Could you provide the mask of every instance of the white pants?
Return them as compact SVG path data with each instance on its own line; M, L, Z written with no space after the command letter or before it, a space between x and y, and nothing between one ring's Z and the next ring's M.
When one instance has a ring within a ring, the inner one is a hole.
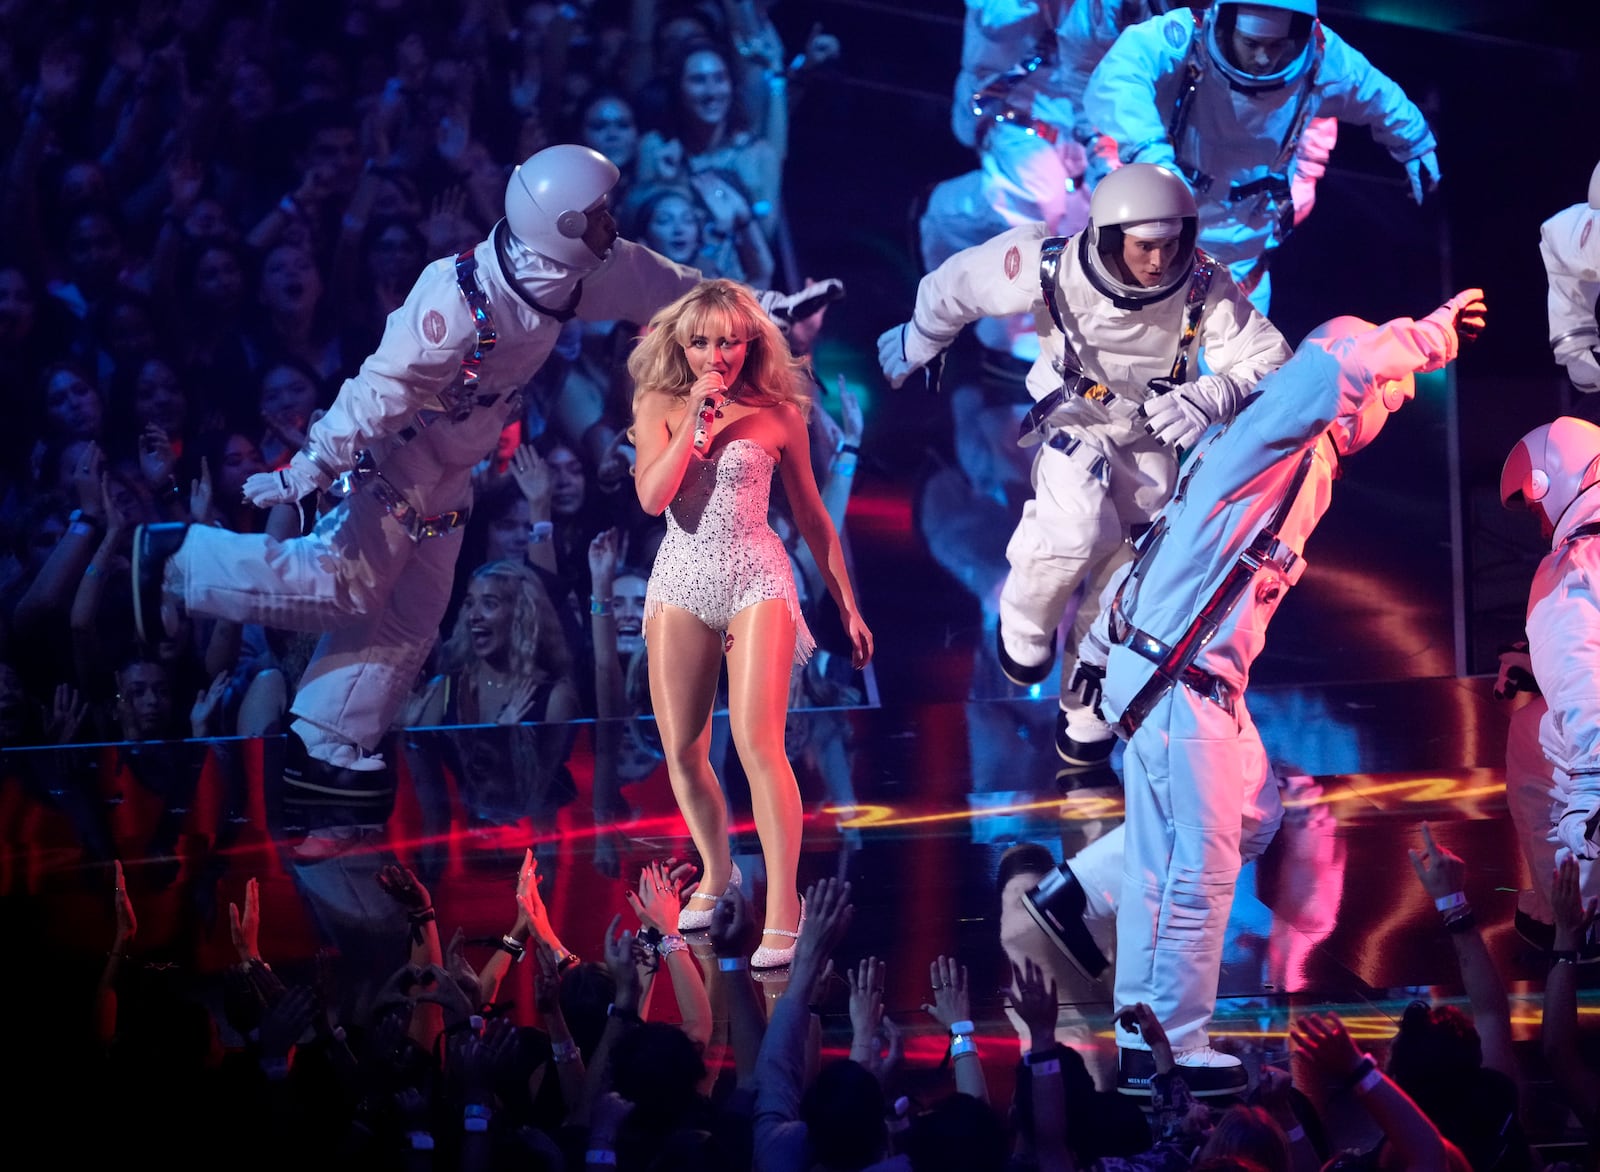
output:
M1507 804L1531 878L1531 885L1519 891L1518 909L1548 925L1554 920L1550 897L1558 843L1554 831L1566 806L1559 791L1555 769L1544 753L1539 738L1539 725L1549 706L1541 695L1514 711L1508 725L1505 774ZM1600 895L1600 871L1591 860L1579 860L1580 890L1584 902Z
M1117 448L1105 483L1090 473L1082 447L1072 457L1046 446L1039 447L1032 473L1033 492L1005 550L1010 568L1000 594L999 615L1008 654L1022 664L1036 664L1047 658L1057 629L1076 590L1088 584L1075 616L1070 644L1061 660L1062 693L1076 663L1075 648L1098 614L1101 590L1112 574L1132 554L1127 540L1131 526L1148 522L1170 494L1176 466L1171 455L1153 441ZM1068 710L1077 700L1067 693L1062 702Z
M335 759L319 748L330 743L374 751L404 704L433 645L448 602L462 530L417 542L366 492L357 492L320 520L311 535L287 541L193 525L172 562L181 577L185 606L193 612L227 620L297 630L326 632L302 678L292 706L296 730L319 759Z
M1117 941L1115 1004L1119 1012L1139 1002L1151 1004L1175 1051L1208 1045L1207 1029L1214 1012L1226 929L1242 860L1259 856L1270 842L1284 816L1281 798L1258 733L1241 700L1234 716L1186 688L1177 686L1153 709L1128 743L1124 759L1125 821L1120 894L1116 909ZM1105 857L1079 880L1086 888L1106 886ZM1118 1026L1119 1046L1148 1048Z

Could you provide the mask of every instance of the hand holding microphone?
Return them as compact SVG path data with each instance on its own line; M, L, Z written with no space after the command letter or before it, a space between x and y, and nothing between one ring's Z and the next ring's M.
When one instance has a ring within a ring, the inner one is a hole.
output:
M693 443L695 450L702 452L709 446L714 422L721 415L719 395L725 393L725 383L722 375L713 369L702 374L693 386L691 399L695 416Z

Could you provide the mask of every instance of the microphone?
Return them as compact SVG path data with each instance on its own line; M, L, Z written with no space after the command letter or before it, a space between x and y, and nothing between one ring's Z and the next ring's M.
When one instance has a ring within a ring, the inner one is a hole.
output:
M709 442L709 426L719 413L720 404L715 399L708 399L703 403L698 415L693 438L693 445L696 450L704 450Z

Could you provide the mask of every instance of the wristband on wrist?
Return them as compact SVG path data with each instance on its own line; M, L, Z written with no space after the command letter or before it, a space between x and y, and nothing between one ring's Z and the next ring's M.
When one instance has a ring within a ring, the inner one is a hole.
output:
M1040 1076L1060 1074L1060 1060L1055 1058L1050 1058L1045 1060L1036 1062L1030 1060L1026 1064L1033 1073Z
M592 1148L585 1153L585 1164L615 1166L617 1162L616 1152L608 1149Z
M748 959L743 957L720 957L718 961L718 969L722 972L744 971L748 969Z
M412 1150L421 1151L433 1151L435 1146L433 1136L428 1131L410 1131L407 1136Z
M590 602L590 615L598 617L609 616L613 613L611 601L607 599L602 599L591 595Z
M1476 928L1476 921L1474 913L1470 907L1464 907L1449 914L1444 921L1445 930L1452 934L1465 932Z
M959 1035L954 1038L951 1044L950 1051L953 1058L957 1058L968 1055L976 1055L977 1047L973 1037L966 1035Z
M841 442L837 450L838 454L850 454L859 455L860 449L858 444L846 442Z
M1578 963L1579 953L1576 949L1551 949L1548 954L1552 963L1565 963L1574 964Z
M1337 1092L1351 1090L1368 1075L1377 1069L1375 1061L1370 1054L1363 1054L1357 1065L1336 1087Z
M680 935L662 935L655 945L655 951L658 957L663 959L673 953L687 948L686 940Z
M278 206L279 211L288 216L297 217L302 214L300 206L293 195L286 194L280 200Z
M578 955L569 951L561 953L557 962L557 969L558 973L563 973L569 968L578 965L581 961Z
M481 1104L466 1104L463 1113L463 1127L466 1132L487 1132L492 1112L490 1108Z
M542 520L531 524L529 528L529 544L541 544L551 541L553 536L553 523L547 520Z
M620 1007L613 1002L608 1007L607 1016L629 1024L637 1025L642 1023L642 1019L636 1010Z
M1297 1124L1285 1131L1285 1137L1290 1144L1297 1143L1306 1140L1306 1134L1303 1126Z
M551 1048L553 1060L558 1064L573 1062L581 1057L580 1049L574 1041L568 1040L560 1042L552 1042Z
M526 952L525 946L508 933L500 938L496 946L501 951L508 953L516 962L520 962L524 959Z
M1463 891L1459 890L1437 898L1434 902L1437 910L1443 915L1457 908L1466 906L1468 902Z
M1375 1066L1364 1074L1360 1080L1354 1085L1353 1090L1357 1096L1365 1096L1383 1082L1385 1075Z
M289 1061L285 1058L262 1058L259 1063L260 1068L269 1080L278 1081L286 1078L289 1072Z
M949 1031L952 1036L970 1035L975 1033L975 1024L970 1020L961 1020L951 1024Z
M436 913L434 909L431 905L423 909L408 912L408 918L412 924L416 925L436 921Z

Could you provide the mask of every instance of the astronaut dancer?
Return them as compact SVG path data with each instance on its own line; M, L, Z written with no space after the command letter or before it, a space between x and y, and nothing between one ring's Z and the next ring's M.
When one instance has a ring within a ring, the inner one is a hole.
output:
M429 264L386 327L384 338L309 432L307 445L281 471L253 475L243 487L246 498L260 507L293 502L341 481L348 492L307 536L287 541L184 524L142 526L134 536L134 615L142 639L157 637L179 608L232 621L325 632L296 692L284 775L287 793L348 795L383 793L385 763L376 750L413 686L445 612L471 496L471 471L521 406L519 392L549 356L567 319L647 321L654 311L696 285L702 276L618 235L608 197L620 174L614 164L588 147L561 144L536 153L513 172L507 187L504 216L480 245ZM770 314L801 316L817 307L818 290L788 297L763 294Z
M1309 152L1302 141L1315 120L1325 136L1331 118L1369 126L1374 136L1407 171L1412 197L1419 204L1440 178L1434 137L1423 114L1396 84L1317 18L1316 0L1217 0L1202 16L1182 10L1125 29L1094 71L1084 97L1088 117L1099 130L1116 138L1123 162L1150 162L1178 169L1196 193L1200 209L1199 244L1229 267L1235 279L1264 313L1270 304L1270 256L1303 217L1313 178L1319 175L1332 141Z
M880 365L893 387L938 357L965 325L984 316L1033 312L1042 349L1026 380L1035 404L1024 421L1021 442L1039 444L1032 471L1034 494L1006 548L1010 568L999 601L998 658L1008 678L1024 687L1044 681L1054 668L1056 630L1076 589L1089 585L1073 625L1073 647L1093 619L1100 586L1127 556L1130 532L1149 522L1171 494L1177 475L1176 449L1192 445L1209 424L1228 418L1263 376L1287 359L1291 351L1276 329L1249 305L1224 269L1195 248L1196 201L1176 174L1154 165L1132 165L1112 173L1094 191L1090 227L1074 238L1051 237L1044 223L1018 227L954 256L920 282L912 321L886 331L878 340ZM1072 766L1102 766L1113 748L1112 730L1074 693L1075 656L1064 655L1056 740L1059 755ZM1197 352L1203 348L1210 373L1199 374Z
M1211 1049L1207 1029L1214 1013L1226 925L1242 860L1260 855L1277 829L1284 810L1265 749L1244 702L1250 672L1284 592L1305 572L1304 545L1326 510L1341 461L1373 441L1390 413L1414 395L1414 374L1443 368L1484 325L1481 291L1461 292L1420 321L1400 318L1380 326L1346 316L1314 329L1287 365L1266 379L1230 422L1209 432L1187 461L1183 484L1142 541L1136 559L1108 585L1101 616L1081 654L1106 654L1101 709L1129 741L1124 759L1125 823L1047 876L1024 903L1069 959L1093 974L1106 966L1090 929L1115 914L1118 1088L1126 1094L1147 1094L1154 1063L1125 1013L1140 1001L1154 1007L1195 1095L1231 1094L1245 1088L1245 1071L1237 1058Z
M1538 567L1530 591L1526 623L1532 670L1547 706L1539 725L1539 740L1552 772L1551 820L1545 829L1551 841L1569 850L1579 861L1587 892L1594 859L1600 856L1600 714L1596 686L1600 668L1600 524L1600 427L1574 417L1561 417L1526 434L1512 449L1501 472L1500 495L1505 506L1534 511L1551 548Z
M1575 389L1589 394L1600 390L1600 326L1597 322L1597 304L1600 300L1600 230L1600 163L1591 174L1586 204L1574 204L1541 224L1540 250L1548 281L1549 338L1556 361L1564 366Z

